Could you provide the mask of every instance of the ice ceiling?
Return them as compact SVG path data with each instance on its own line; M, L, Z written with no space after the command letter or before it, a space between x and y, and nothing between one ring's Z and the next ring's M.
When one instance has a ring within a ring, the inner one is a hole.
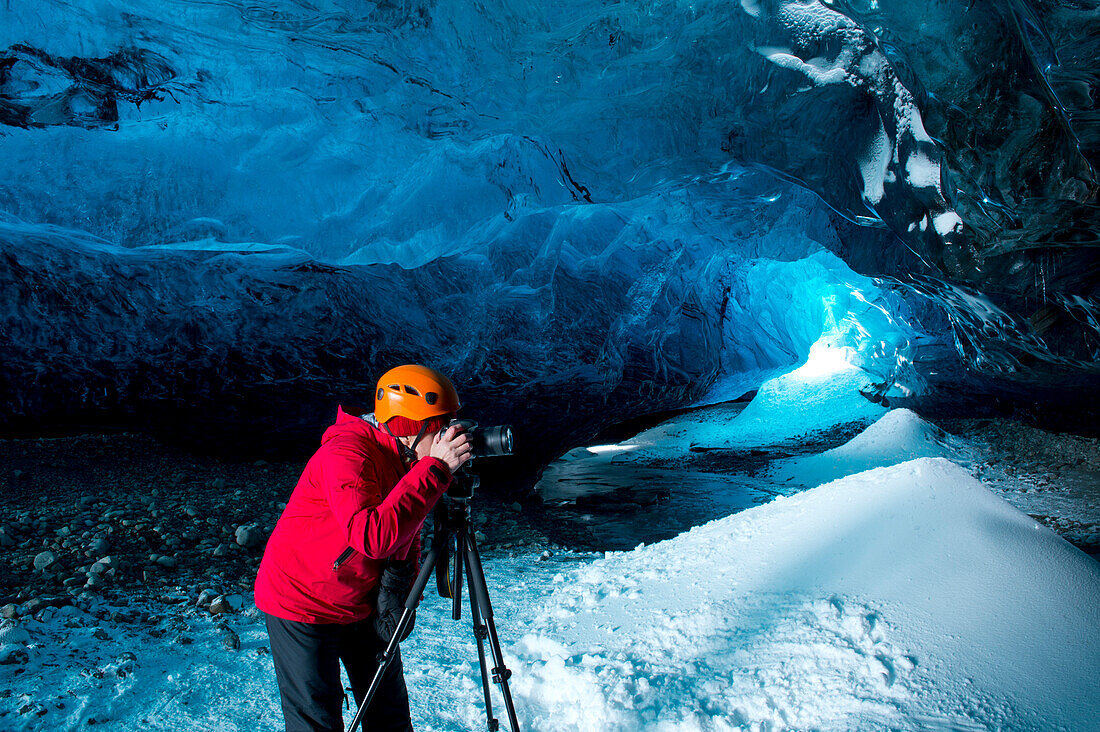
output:
M936 373L1028 387L1071 389L1095 376L1100 350L1097 165L1100 155L1100 12L1095 1L971 3L912 0L905 2L450 2L115 0L7 2L0 7L0 279L5 295L0 393L8 426L123 415L207 431L212 425L275 436L313 429L329 418L333 399L368 395L378 373L397 362L424 361L451 373L480 419L522 424L541 459L613 421L660 409L736 397L767 372L798 362L817 341L842 349L876 377L875 399L936 393Z

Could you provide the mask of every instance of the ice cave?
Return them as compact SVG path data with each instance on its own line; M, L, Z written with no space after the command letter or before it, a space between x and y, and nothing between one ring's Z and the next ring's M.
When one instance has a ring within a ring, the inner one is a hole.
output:
M265 550L296 512L308 464L338 414L369 415L380 375L398 364L425 364L451 378L467 420L513 428L514 452L467 463L480 482L473 499L431 497L468 510L510 673L483 682L479 635L430 582L401 651L412 724L419 730L574 730L1095 730L1100 716L1100 158L1100 2L1096 0L694 0L0 0L0 489L0 730L290 729L278 654L254 584ZM350 726L361 690L345 672L344 723ZM443 529L439 513L422 516L422 549ZM360 507L372 517L402 509L390 498ZM360 536L347 551L371 567Z

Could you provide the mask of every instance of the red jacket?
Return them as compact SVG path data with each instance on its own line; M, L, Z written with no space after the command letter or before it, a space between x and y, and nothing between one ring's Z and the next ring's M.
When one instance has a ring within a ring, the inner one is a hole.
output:
M255 603L261 611L284 619L312 623L350 623L367 617L372 613L371 594L378 584L385 560L390 558L419 560L420 532L424 519L453 480L445 462L431 457L418 460L406 473L395 438L340 407L335 424L324 433L321 446L307 464L267 544L255 584ZM335 570L334 563L349 546L354 550Z

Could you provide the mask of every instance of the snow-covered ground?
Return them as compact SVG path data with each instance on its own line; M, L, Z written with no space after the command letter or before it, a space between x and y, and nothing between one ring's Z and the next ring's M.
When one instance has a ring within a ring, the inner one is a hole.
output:
M859 375L835 361L829 368L818 362L765 385L751 405L732 418L695 426L692 414L608 449L570 455L565 462L599 461L607 471L644 468L634 455L668 459L700 447L786 444L806 433L850 423L870 426L839 448L772 461L758 479L769 489L769 502L706 523L665 541L604 555L536 550L487 552L484 560L521 722L525 730L660 730L1095 729L1100 715L1100 564L1024 514L971 475L972 448L903 410L888 411L858 396ZM62 608L3 622L0 644L16 663L0 666L0 728L18 730L95 728L191 730L279 729L281 714L262 621L244 597L242 612L218 616L168 597L141 610L143 620L113 616L106 607ZM430 594L421 605L415 634L402 646L416 727L422 730L484 729L477 653L467 619L451 621L450 603ZM239 650L225 645L239 635Z

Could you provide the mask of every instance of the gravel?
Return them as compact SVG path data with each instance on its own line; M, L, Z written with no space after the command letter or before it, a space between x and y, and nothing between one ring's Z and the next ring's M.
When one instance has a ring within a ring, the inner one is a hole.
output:
M119 603L160 597L169 591L196 604L203 591L217 592L200 603L206 608L218 594L233 598L250 591L268 538L304 466L305 460L232 462L188 454L140 434L122 433L0 441L0 489L6 500L0 504L0 538L7 561L0 568L0 606L9 605L33 616L48 605L64 605L89 592ZM544 541L522 506L478 496L474 513L483 552L520 540Z

